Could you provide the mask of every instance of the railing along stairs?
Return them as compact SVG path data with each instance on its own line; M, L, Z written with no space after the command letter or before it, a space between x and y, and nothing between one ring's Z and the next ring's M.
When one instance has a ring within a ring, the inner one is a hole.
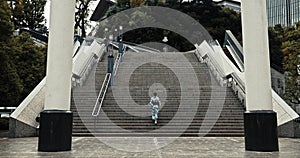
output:
M92 112L92 116L94 117L94 129L96 126L96 122L98 117L99 117L106 93L110 85L112 85L114 76L118 75L117 74L118 68L122 58L125 54L126 51L123 51L123 53L118 53L118 54L114 62L113 72L111 73L106 73L105 77L100 90Z
M218 41L204 41L199 45L195 44L196 50L196 54L199 60L200 61L206 63L214 76L220 84L222 86L226 86L231 87L245 107L245 99L246 97L244 81L245 82L244 70L243 55L242 48L230 31L226 31L225 42L224 46L228 49L234 60L237 64L237 66L226 56L223 50ZM273 109L277 114L277 118L278 126L283 124L294 119L298 118L300 116L276 93L272 88L272 97Z

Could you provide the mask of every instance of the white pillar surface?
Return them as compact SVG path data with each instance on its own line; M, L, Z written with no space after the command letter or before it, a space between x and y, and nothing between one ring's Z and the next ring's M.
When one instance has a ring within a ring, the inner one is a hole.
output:
M44 110L70 110L71 85L72 65L73 40L74 36L74 30L75 8L75 0L51 0L50 9L50 17L49 34L47 64L46 84L45 105Z
M266 6L266 0L242 0L241 6L242 10L242 19L243 37L243 41L245 72L245 79L246 101L246 108L248 111L255 110L273 110L272 105L271 83L270 70L269 50L268 35L267 15Z

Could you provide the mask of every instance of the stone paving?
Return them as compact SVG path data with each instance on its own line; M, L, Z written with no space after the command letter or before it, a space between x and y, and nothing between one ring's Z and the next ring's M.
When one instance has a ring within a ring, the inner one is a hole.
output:
M8 138L0 138L0 157L119 157L156 157L160 158L171 157L246 157L275 157L293 158L300 157L300 139L280 138L279 140L280 152L253 152L244 150L244 137L194 137L164 138L166 137L150 138L141 137L135 138L129 137L125 138L119 137L73 137L72 151L62 152L37 152L37 146L38 138L33 137L31 138L16 138L12 139ZM145 140L149 143L144 142ZM107 145L108 143L112 146Z

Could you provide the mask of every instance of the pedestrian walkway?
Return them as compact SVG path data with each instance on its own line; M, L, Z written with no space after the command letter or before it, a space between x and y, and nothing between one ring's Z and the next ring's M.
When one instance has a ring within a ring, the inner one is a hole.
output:
M158 150L142 152L133 152L118 150L102 142L108 141L108 140L117 142L120 146L134 143L130 137L77 137L73 137L72 151L62 152L38 152L37 150L38 138L34 137L30 138L17 138L13 139L5 138L0 138L0 157L53 157L130 157L155 157L159 158L172 157L229 157L270 157L274 158L278 157L287 158L291 158L300 157L300 139L280 138L279 140L280 152L252 152L244 150L244 137L182 137L176 138L174 141ZM155 140L158 139L174 139L174 138L153 138L146 138ZM135 144L136 148L143 147L142 144ZM138 139L146 139L145 137L135 138ZM157 148L154 145L153 148Z

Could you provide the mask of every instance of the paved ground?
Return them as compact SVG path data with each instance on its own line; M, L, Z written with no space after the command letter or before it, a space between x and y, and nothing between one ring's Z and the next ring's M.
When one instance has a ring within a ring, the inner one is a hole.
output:
M64 152L37 152L37 144L38 140L35 136L34 138L18 138L16 139L0 138L0 157L76 157L150 157L155 157L159 158L170 157L245 157L280 157L289 158L300 157L300 139L279 138L280 146L280 152L252 152L244 150L244 141L242 137L221 138L219 137L188 137L172 138L111 138L79 137L73 137L72 151ZM147 151L143 150L151 150L155 148L159 146L159 150ZM107 145L108 142L111 146ZM145 143L146 140L149 143Z

